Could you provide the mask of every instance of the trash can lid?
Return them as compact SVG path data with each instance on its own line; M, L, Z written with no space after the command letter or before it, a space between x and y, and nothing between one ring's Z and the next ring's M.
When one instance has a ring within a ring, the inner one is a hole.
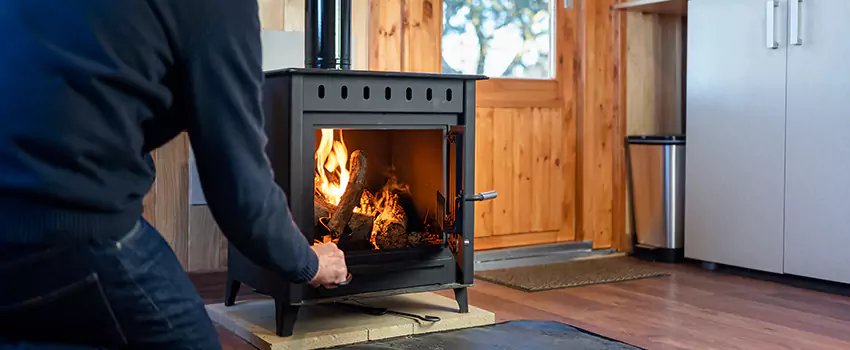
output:
M627 137L627 142L630 144L657 144L664 145L681 144L685 144L685 135L631 135Z

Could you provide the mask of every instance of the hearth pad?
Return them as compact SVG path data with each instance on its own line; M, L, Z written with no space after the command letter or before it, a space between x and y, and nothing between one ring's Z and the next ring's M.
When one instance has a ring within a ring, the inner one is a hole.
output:
M388 314L379 316L374 316L359 312L354 309L331 304L322 304L302 308L299 314L299 321L296 325L294 335L290 337L280 337L275 334L274 300L264 299L237 302L234 306L226 307L222 304L207 305L207 310L213 321L232 331L261 350L282 349L317 349L376 340L493 324L496 316L491 312L471 306L468 313L457 313L457 301L431 293L418 293L374 298L357 298L356 301L365 305L390 309L396 311L420 315L431 315L439 317L442 321L434 323L419 321L406 317Z

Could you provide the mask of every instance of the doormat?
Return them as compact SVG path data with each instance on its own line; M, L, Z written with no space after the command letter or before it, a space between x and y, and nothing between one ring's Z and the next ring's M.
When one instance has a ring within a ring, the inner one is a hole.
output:
M376 350L399 349L413 350L448 349L572 349L599 350L640 350L641 348L585 331L562 323L545 321L509 321L509 322L467 329L377 341L368 343L344 346L335 349L354 350Z
M652 264L628 257L614 257L571 261L569 262L475 272L475 277L487 281L529 292L543 291L547 290L596 284L617 282L654 277L667 276L671 274Z

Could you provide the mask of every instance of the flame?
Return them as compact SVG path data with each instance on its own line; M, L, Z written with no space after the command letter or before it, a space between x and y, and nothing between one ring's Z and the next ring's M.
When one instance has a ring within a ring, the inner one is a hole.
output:
M339 140L334 140L334 129L321 129L322 137L318 148L315 154L316 164L315 184L316 191L323 195L327 202L335 206L338 205L349 181L350 173L346 166L349 154L343 139L342 130L339 131ZM329 175L335 175L333 179L329 179Z
M321 139L315 154L316 165L315 174L315 191L323 197L325 201L335 207L339 205L340 200L346 189L351 175L347 166L349 154L340 129L339 134L339 140L335 140L335 129L321 129ZM376 241L378 235L385 234L388 229L389 225L405 225L407 219L404 210L398 201L400 193L409 193L410 189L407 185L399 183L394 174L394 169L391 169L389 179L379 192L374 193L364 190L358 205L352 210L357 213L372 217L373 225L370 240L374 249L380 249ZM331 238L327 236L315 242L325 242Z

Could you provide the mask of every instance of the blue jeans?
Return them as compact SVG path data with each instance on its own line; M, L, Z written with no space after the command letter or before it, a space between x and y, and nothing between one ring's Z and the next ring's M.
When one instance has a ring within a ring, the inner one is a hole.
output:
M179 263L170 247L155 229L141 219L132 231L116 238L94 240L73 245L53 246L44 245L0 246L0 349L73 349L96 348L148 349L221 349L218 336L193 285Z

